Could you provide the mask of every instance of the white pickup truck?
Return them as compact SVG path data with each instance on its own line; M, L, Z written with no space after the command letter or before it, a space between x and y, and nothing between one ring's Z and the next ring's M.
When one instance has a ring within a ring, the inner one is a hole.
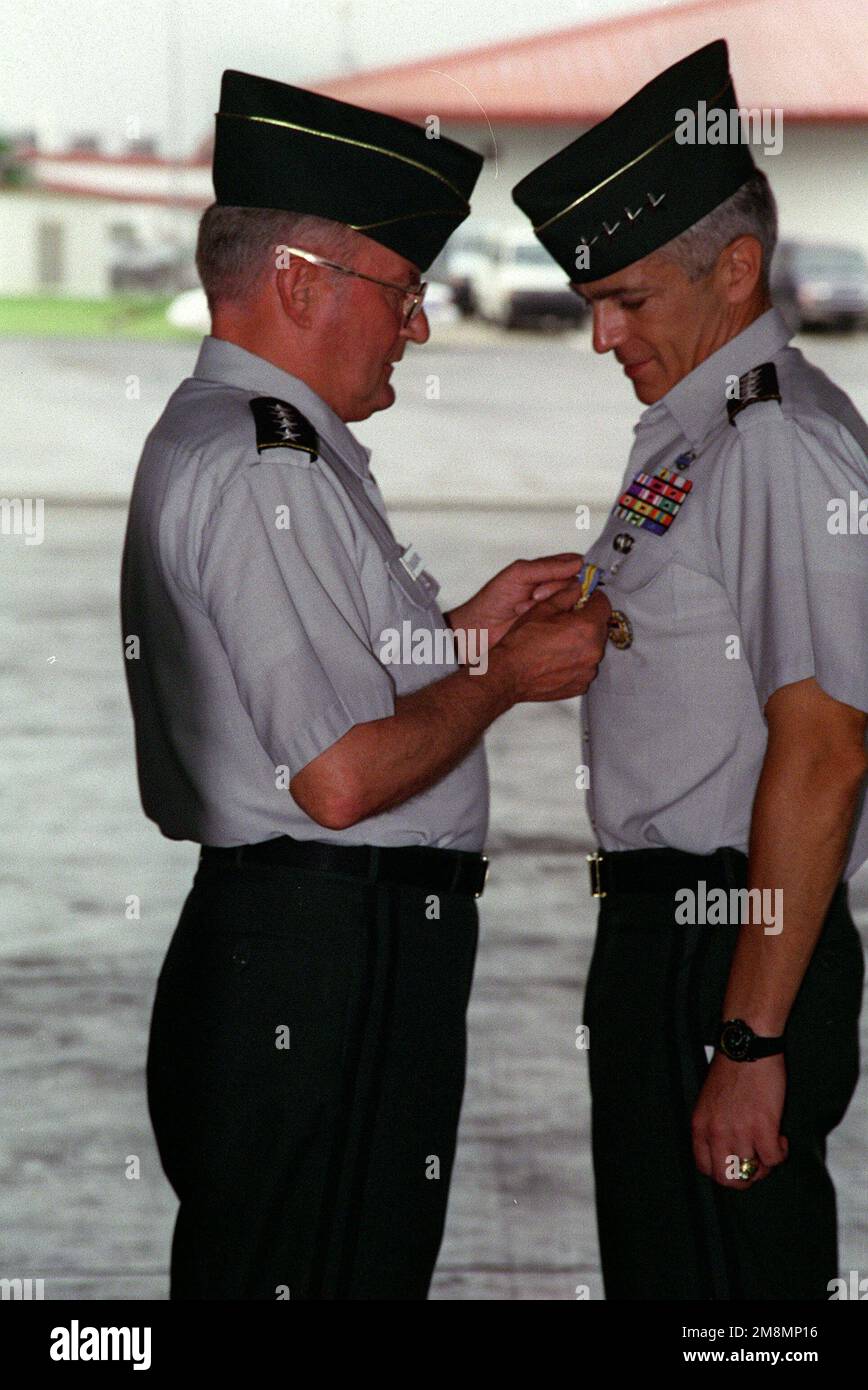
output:
M499 235L489 240L485 260L477 269L473 285L475 305L481 317L509 328L524 322L554 319L570 324L580 323L586 312L585 304L569 287L564 271L529 231L518 228L503 230Z

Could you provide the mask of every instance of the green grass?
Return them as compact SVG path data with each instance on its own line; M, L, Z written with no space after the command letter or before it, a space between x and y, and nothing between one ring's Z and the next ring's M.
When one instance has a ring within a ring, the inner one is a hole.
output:
M165 319L165 310L172 296L122 295L103 300L27 296L0 298L0 336L27 336L77 338L128 338L173 341L194 339L202 335L172 327Z

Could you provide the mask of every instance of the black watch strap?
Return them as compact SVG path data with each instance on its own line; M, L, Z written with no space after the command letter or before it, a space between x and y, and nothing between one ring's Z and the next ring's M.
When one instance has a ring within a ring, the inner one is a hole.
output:
M768 1037L758 1036L743 1019L726 1019L721 1025L716 1046L718 1051L733 1061L753 1061L782 1053L784 1049L784 1036Z

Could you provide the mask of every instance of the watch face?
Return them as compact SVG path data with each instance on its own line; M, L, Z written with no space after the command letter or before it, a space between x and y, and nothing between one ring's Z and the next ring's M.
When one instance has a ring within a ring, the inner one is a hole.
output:
M752 1030L740 1020L733 1020L725 1024L721 1031L720 1045L725 1054L732 1060L744 1060L749 1057L753 1035Z

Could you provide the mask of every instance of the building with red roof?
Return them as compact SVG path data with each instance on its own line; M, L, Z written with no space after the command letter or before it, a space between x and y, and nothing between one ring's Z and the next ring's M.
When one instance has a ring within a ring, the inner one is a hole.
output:
M804 239L855 243L868 251L863 167L868 116L868 4L860 0L758 0L696 0L312 83L325 94L429 125L480 150L487 159L472 202L477 221L522 222L509 194L512 186L532 168L610 112L662 69L712 39L726 37L740 106L782 114L780 149L754 149L777 194L783 234ZM3 190L4 216L0 230L0 293L106 293L111 242L127 236L143 241L193 241L199 213L214 197L210 179L211 134L185 162L141 154L21 152L32 182L29 190Z
M433 111L449 122L521 125L588 125L600 120L668 65L713 39L726 37L741 105L783 108L791 122L865 122L868 117L868 9L863 0L838 0L833 8L822 0L695 0L440 56L317 83L317 90L417 122Z
M199 158L179 161L148 154L105 154L95 150L52 152L26 147L15 150L14 161L23 172L24 184L0 188L0 294L44 294L99 298L111 293L119 265L139 263L158 274L160 257L171 259L172 250L189 261L200 213L214 198L209 169Z
M508 191L525 173L609 113L664 68L714 38L726 38L740 107L782 112L782 143L776 154L755 149L755 157L768 174L778 199L783 233L800 238L852 242L868 250L864 171L868 96L868 7L863 0L840 0L832 7L824 0L697 0L319 82L316 90L418 122L437 116L442 132L484 151L487 160L474 197L474 213L483 218L519 218Z

